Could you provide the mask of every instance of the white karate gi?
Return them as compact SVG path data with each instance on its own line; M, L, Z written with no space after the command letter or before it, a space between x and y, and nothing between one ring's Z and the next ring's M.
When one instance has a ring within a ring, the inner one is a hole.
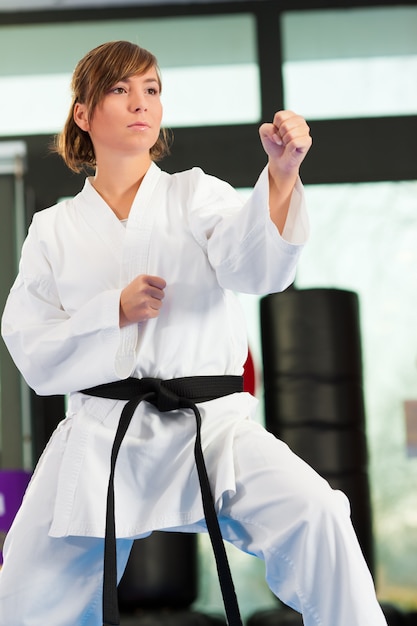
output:
M137 193L125 228L88 181L78 196L36 214L24 245L19 274L11 290L2 319L2 335L16 363L29 385L40 395L69 394L68 412L43 454L5 546L5 563L0 575L0 626L99 626L101 620L102 551L110 451L123 402L85 396L77 390L131 376L168 378L224 374L241 375L247 354L245 323L234 291L263 294L280 291L291 283L308 228L300 182L294 191L288 219L282 238L269 218L267 171L263 172L249 200L245 204L230 186L196 169L169 176L152 163ZM224 537L242 549L265 559L270 588L285 602L303 612L306 626L382 626L385 622L375 598L374 588L351 526L346 498L333 490L282 443L251 419L257 403L247 392L201 403L203 449ZM120 576L133 539L157 529L205 530L193 453L195 422L189 411L159 414L153 406L143 402L137 409L118 457L115 484ZM161 276L167 283L163 305L158 318L119 329L119 302L121 290L140 273Z

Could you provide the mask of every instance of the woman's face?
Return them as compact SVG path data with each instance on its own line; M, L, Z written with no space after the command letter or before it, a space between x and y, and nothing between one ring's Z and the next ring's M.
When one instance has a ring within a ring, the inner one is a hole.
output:
M97 163L107 153L115 156L147 154L158 138L162 119L162 106L160 98L160 85L156 69L152 68L143 74L132 76L117 82L110 88L96 107L91 116L88 116L86 104L76 103L74 110L74 118L79 127L88 132L93 144Z

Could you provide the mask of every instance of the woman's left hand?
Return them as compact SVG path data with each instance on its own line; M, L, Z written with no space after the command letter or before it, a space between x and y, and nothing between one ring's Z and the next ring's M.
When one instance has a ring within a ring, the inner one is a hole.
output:
M260 137L263 147L269 158L269 163L270 171L284 177L297 174L300 166L312 144L312 139L310 133L310 129L304 118L291 111L285 110L275 113L272 123L265 123L261 125L259 131Z

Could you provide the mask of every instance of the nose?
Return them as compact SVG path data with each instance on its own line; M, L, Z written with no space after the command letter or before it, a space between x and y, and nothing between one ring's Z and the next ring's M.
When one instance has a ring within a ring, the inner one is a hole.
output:
M144 93L135 91L132 95L132 101L131 99L132 108L134 112L145 111L147 110L147 105Z

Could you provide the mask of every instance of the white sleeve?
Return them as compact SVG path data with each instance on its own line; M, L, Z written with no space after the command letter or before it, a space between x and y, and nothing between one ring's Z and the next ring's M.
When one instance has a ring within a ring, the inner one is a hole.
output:
M215 271L221 286L239 292L263 295L284 290L293 282L298 259L308 237L309 227L303 187L299 179L292 194L288 216L282 236L271 219L269 211L269 189L267 167L261 174L250 197L243 206L225 207L221 210L218 202L212 202L212 206L196 213L201 220L198 237L202 245L206 245L208 258ZM223 200L230 201L232 195L219 184L218 189L223 195ZM202 224L210 224L204 231Z
M120 290L114 288L95 295L71 316L63 309L51 268L37 240L36 227L32 224L23 247L18 275L7 299L2 319L2 336L16 365L29 385L40 395L63 394L128 376L134 367L134 349L137 339L137 326L128 327L127 333L119 329L119 308Z

